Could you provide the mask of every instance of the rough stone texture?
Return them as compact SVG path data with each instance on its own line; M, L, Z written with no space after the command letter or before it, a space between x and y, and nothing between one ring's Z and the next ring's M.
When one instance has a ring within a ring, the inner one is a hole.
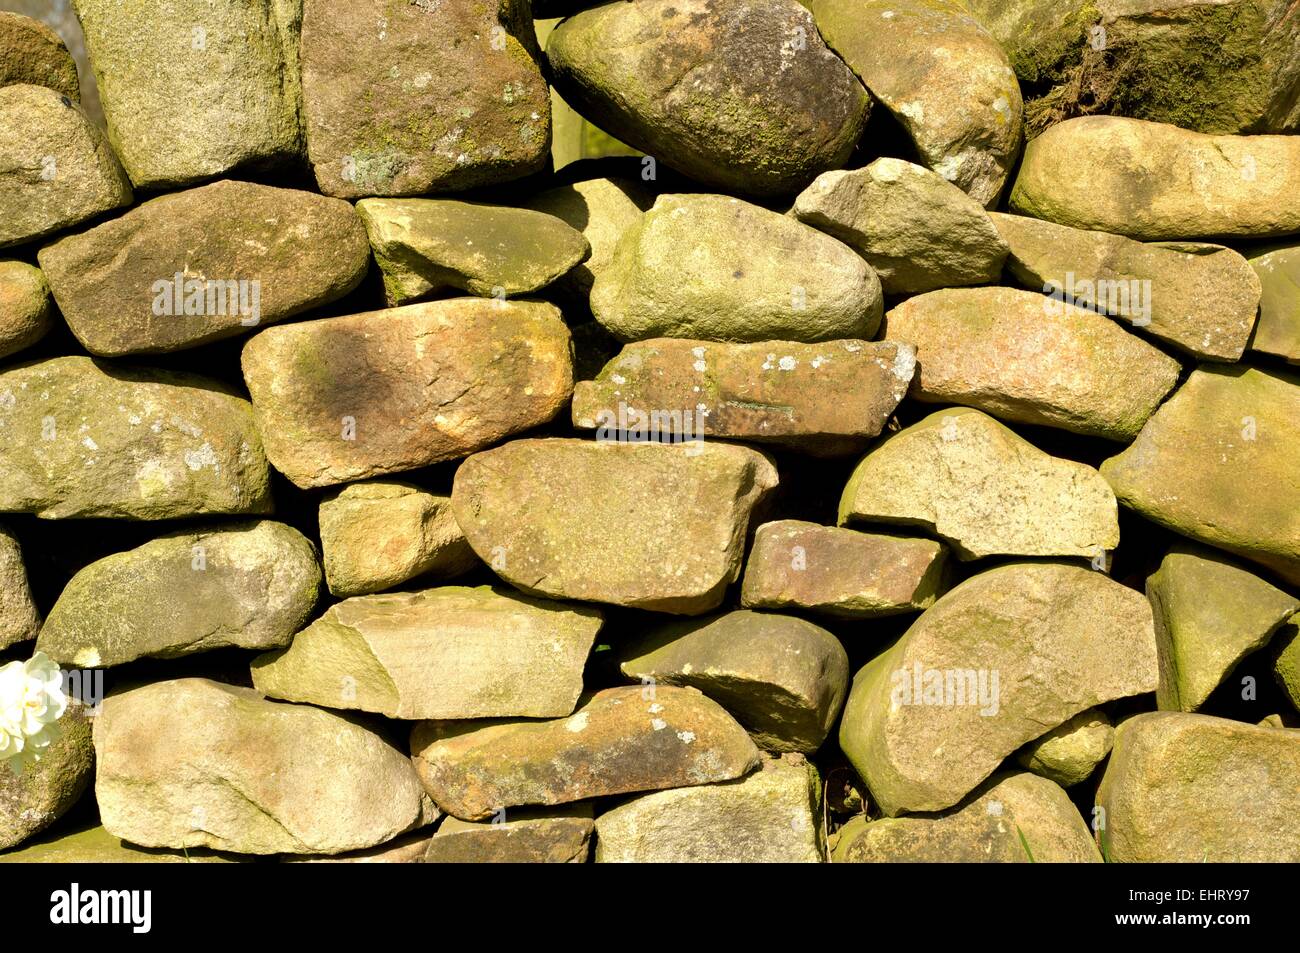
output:
M144 846L174 848L204 846L250 854L303 853L335 854L377 845L435 819L436 813L421 789L409 760L377 735L337 715L307 706L275 703L261 698L255 691L189 677L151 684L107 698L93 728L97 767L95 792L104 826L110 833Z
M719 705L692 689L659 686L652 699L644 698L640 687L608 688L586 698L571 717L546 721L420 722L412 731L411 745L416 767L425 788L441 809L465 820L483 820L502 808L526 805L553 805L609 795L710 783L738 778L759 766L759 752L743 729Z
M1166 555L1157 571L1147 578L1146 593L1153 606L1160 663L1160 680L1157 692L1158 707L1165 710L1197 711L1244 657L1267 644L1283 623L1300 609L1300 601L1275 587L1216 552L1192 545L1178 545Z
M1088 116L1059 123L1028 144L1009 202L1013 212L1080 228L1105 231L1145 240L1212 238L1218 236L1265 237L1300 232L1300 205L1293 200L1300 187L1300 138L1292 136L1210 136L1169 125L1110 116Z
M824 526L797 520L781 520L758 527L746 565L740 603L748 608L806 610L834 617L868 618L918 611L932 605L944 585L946 550L942 544L929 540L899 537Z
M738 781L675 789L639 796L600 815L596 822L596 863L820 863L825 859L820 812L820 779L815 768L800 756L788 757L778 760L764 759L761 769Z
M416 195L436 191L455 191L526 175L543 169L550 147L550 113L547 87L541 75L528 5L520 0L443 0L438 4L380 0L305 0L302 33L303 116L309 157L320 189L325 194L352 198L374 195Z
M58 723L59 735L44 751L39 761L25 769L21 776L15 776L10 763L0 763L0 850L17 846L48 827L64 814L78 801L92 780L94 759L91 725L81 704L70 703Z
M1200 367L1156 413L1129 447L1103 463L1100 469L1122 504L1171 530L1261 563L1294 585L1300 583L1300 454L1300 378L1274 371L1209 365ZM1267 488L1266 492L1245 492L1251 488Z
M571 714L582 691L582 671L603 618L597 610L524 597L488 587L446 587L428 590L357 597L334 605L294 638L289 648L259 656L251 662L254 687L271 697L335 708L377 712L396 719L430 719L512 717L557 717Z
M80 100L78 76L75 62L65 44L54 31L40 21L17 13L0 12L0 86L19 84L47 87L75 101Z
M1027 772L997 774L959 805L936 814L885 818L861 824L837 849L837 862L858 863L901 862L926 863L962 862L967 863L1098 863L1102 861L1083 818L1063 790L1054 782Z
M935 172L901 159L880 158L861 170L825 172L796 198L793 211L798 219L842 240L866 259L878 275L886 294L910 294L946 287L996 283L1009 249L980 203Z
M872 338L883 310L880 283L869 265L845 244L794 219L742 201L718 195L663 195L620 239L609 267L596 278L589 303L596 319L622 341L669 337L745 342L777 340L811 342L847 338Z
M1070 787L1087 779L1110 752L1115 732L1110 721L1102 709L1090 709L1075 716L1024 747L1016 755L1017 764L1064 787Z
M424 856L423 863L585 863L588 859L594 826L590 804L580 804L545 810L502 810L500 821L495 818L490 822L473 822L449 816L441 823Z
M866 455L854 471L840 500L839 523L862 521L924 527L952 545L959 558L967 560L992 555L1096 557L1119 544L1118 508L1114 493L1098 472L1082 463L1051 457L980 411L948 407L887 438Z
M551 35L546 47L555 85L566 101L609 133L709 186L756 195L774 195L797 191L819 173L845 164L862 132L872 101L850 69L825 45L809 11L793 0L640 0L635 4L607 3L564 20Z
M919 369L909 393L920 401L967 404L1008 420L1058 427L1072 432L1123 441L1131 440L1178 380L1179 363L1096 312L1017 288L943 289L912 298L890 311L882 327L882 336L916 346Z
M39 341L52 327L52 311L49 284L40 269L20 261L0 261L0 358L7 357Z
M395 305L422 298L447 288L457 288L478 296L498 298L530 293L547 286L583 260L591 250L580 232L556 217L532 210L440 199L365 199L357 204L383 277L389 303Z
M84 347L93 354L107 356L173 351L244 333L258 326L276 323L342 297L359 284L368 268L369 251L363 226L348 203L307 192L236 181L225 181L149 200L122 216L44 247L38 256L65 320Z
M987 207L994 207L1021 145L1022 100L1016 77L1000 44L955 0L810 0L809 5L821 33L897 120L911 138L925 164Z
M17 850L0 854L0 863L114 864L131 863L222 863L240 862L245 859L237 855L219 853L200 848L173 851L145 848L127 843L112 835L103 826L90 826L68 833L62 833L52 838L43 839Z
M268 465L249 403L212 381L188 374L110 366L80 355L46 360L0 372L0 511L33 512L44 518L87 517L158 519L205 514L259 514L271 511Z
M837 718L847 691L849 664L846 652L836 637L816 625L794 617L739 610L704 620L669 624L626 648L620 668L625 676L642 681L644 693L656 696L659 684L685 686L697 689L722 705L747 729L760 747L770 751L814 753L821 745Z
M105 557L83 568L68 582L41 629L36 647L56 662L86 668L106 668L144 657L174 658L219 648L267 649L287 645L312 612L319 593L321 574L313 545L299 532L285 524L265 520L241 524L227 524L198 532L182 531L163 536L135 549Z
M1274 675L1279 686L1287 695L1296 711L1300 712L1300 614L1293 617L1278 634L1274 641Z
M39 630L41 619L30 592L20 544L16 536L0 523L0 649L34 638Z
M49 88L26 85L0 86L0 248L22 244L72 226L101 213L130 204L133 196L131 186L103 132L93 124L74 101Z
M885 814L942 810L960 801L1020 746L1084 710L1112 700L1155 690L1157 679L1156 649L1150 606L1141 595L1087 568L1047 563L1004 564L969 579L935 602L894 646L868 663L854 678L840 728L840 744Z
M423 575L447 579L459 575L480 564L452 515L450 497L432 494L410 484L393 481L372 481L348 485L326 496L320 504L319 523L325 575L330 593L340 598L382 591Z
M251 339L242 352L243 371L272 464L300 488L319 487L411 469L460 457L552 419L571 397L570 335L556 307L543 302L503 302L469 298L441 301L266 329Z
M990 217L1011 249L1007 270L1026 288L1056 295L1068 301L1114 316L1186 353L1202 359L1235 362L1241 358L1254 325L1261 294L1261 281L1241 254L1223 246L1199 243L1144 244L1118 235L1072 228L1036 219L995 213Z
M1209 716L1177 712L1147 712L1123 721L1116 730L1114 748L1097 794L1097 804L1106 810L1106 828L1101 842L1109 858L1117 862L1255 862L1296 863L1300 855L1300 731L1261 727Z
M1292 364L1300 364L1300 245L1288 245L1250 253L1248 260L1262 282L1262 291L1258 319L1249 347L1250 351L1280 357Z
M571 413L575 427L608 433L637 429L637 413L648 415L656 412L696 434L785 446L816 455L836 455L860 450L870 438L879 434L906 392L915 370L915 349L898 343L843 340L812 344L784 341L732 344L676 338L662 338L628 344L593 380L576 383Z
M720 605L728 585L738 579L749 518L754 507L777 483L777 470L764 454L738 445L591 442L571 439L521 439L471 457L457 469L452 494L453 513L475 552L503 578L525 591L548 596L595 601L682 614L699 614Z
M335 864L340 863L423 863L426 850L433 835L430 829L424 828L401 836L379 846L332 856L324 855L282 855L279 859L281 863Z

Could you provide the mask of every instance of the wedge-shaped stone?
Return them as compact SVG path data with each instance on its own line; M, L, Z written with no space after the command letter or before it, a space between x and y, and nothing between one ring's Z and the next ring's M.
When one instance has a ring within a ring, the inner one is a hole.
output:
M11 762L0 762L0 850L12 848L49 827L77 803L90 784L94 774L94 755L90 721L82 705L71 701L57 724L58 735L44 750L39 760L25 767L21 775L15 775Z
M1017 289L988 287L935 291L909 299L888 313L881 335L916 346L919 369L909 393L920 401L967 404L1007 420L1057 427L1077 433L1122 441L1131 440L1178 380L1179 363L1127 331L1107 317L1054 298Z
M266 457L249 403L212 381L184 373L113 366L81 356L67 356L0 371L0 511L33 512L44 518L89 517L160 519L206 514L261 514L272 508Z
M0 358L7 357L39 341L52 326L52 311L49 284L40 269L20 261L0 261Z
M1096 557L1119 544L1118 507L1114 494L1098 472L1083 464L1049 456L982 412L952 407L935 413L882 441L859 463L840 498L839 523L888 523L924 527L952 545L961 560L997 555Z
M541 721L503 721L421 722L413 728L411 742L416 768L426 789L441 809L467 821L485 819L501 808L529 805L554 805L608 795L712 783L737 778L759 766L759 752L741 726L717 704L695 690L664 686L647 699L639 687L605 689L589 696L569 718Z
M674 426L691 436L712 436L780 445L819 455L853 452L881 431L907 390L915 368L914 348L892 342L830 341L820 344L774 341L746 344L722 344L699 340L663 338L628 344L593 380L576 383L572 408L574 426L597 429L603 434Z
M1285 692L1294 708L1300 712L1300 613L1291 619L1276 636L1273 649L1275 678L1280 688Z
M1064 787L1070 787L1087 779L1111 751L1114 734L1112 723L1102 709L1090 709L1075 716L1024 747L1016 755L1016 761L1021 766Z
M95 795L107 831L140 846L177 848L203 846L249 854L302 853L334 854L378 845L437 818L408 759L378 735L339 716L308 706L265 701L255 691L195 678L152 683L107 698L93 726L97 767Z
M543 810L537 809L511 810L488 822L465 821L450 816L442 821L435 836L429 843L423 859L423 863L585 863L588 858L594 828L591 805L577 804Z
M1141 595L1090 569L1049 563L1007 564L972 577L935 602L894 646L868 663L854 678L840 728L840 744L885 814L942 810L960 801L1019 747L1084 710L1115 699L1156 690L1157 660L1150 606Z
M45 24L38 20L16 13L0 12L0 86L23 84L47 87L77 102L80 98L78 75L76 65L63 40Z
M530 593L685 614L703 613L721 604L726 587L739 577L745 537L752 509L778 482L773 462L759 452L736 445L591 442L573 439L519 439L467 459L456 472L452 496L453 513L475 552L503 578Z
M242 352L243 371L272 464L300 488L319 487L411 469L462 456L552 419L571 396L570 336L555 306L542 302L504 302L471 298L440 301L268 329L252 338Z
M1292 364L1300 364L1300 245L1289 245L1252 253L1248 258L1261 281L1262 289L1258 320L1248 348L1252 351L1280 357Z
M289 648L259 656L251 662L254 687L271 697L335 708L378 712L397 719L521 717L557 717L572 713L582 689L583 668L603 618L597 610L524 597L486 587L445 587L429 590L358 597L336 604L294 638Z
M31 594L20 543L12 531L0 523L0 650L35 637L41 624L40 616Z
M1103 848L1111 861L1158 863L1253 862L1300 863L1300 730L1261 727L1210 716L1177 712L1149 712L1124 720L1116 730L1114 747L1097 793L1097 805L1105 811L1105 832L1100 832Z
M66 322L89 352L103 356L175 351L251 331L255 327L276 323L342 297L358 285L366 273L369 258L364 227L348 203L303 191L235 181L224 181L149 200L122 216L43 248L38 256Z
M813 753L821 746L839 714L847 689L849 671L847 654L836 636L813 624L794 617L740 610L703 620L670 624L635 642L625 650L621 667L623 674L646 685L666 684L693 687L717 701L745 726L760 747L772 751Z
M401 836L376 847L352 851L337 855L283 855L278 859L282 863L335 864L364 863L422 863L429 842L433 837L432 828L425 828Z

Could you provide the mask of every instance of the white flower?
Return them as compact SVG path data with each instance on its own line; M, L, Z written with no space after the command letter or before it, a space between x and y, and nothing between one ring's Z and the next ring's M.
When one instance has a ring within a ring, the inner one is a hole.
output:
M27 766L36 762L60 733L58 721L66 711L68 700L62 689L62 672L44 653L38 652L26 662L12 662L0 667L0 765L8 764L16 776L20 775Z

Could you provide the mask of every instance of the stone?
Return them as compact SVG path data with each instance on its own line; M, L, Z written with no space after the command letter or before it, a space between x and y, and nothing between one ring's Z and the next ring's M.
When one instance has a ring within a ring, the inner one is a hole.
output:
M1086 709L1120 698L1155 691L1158 664L1150 605L1141 595L1092 570L1070 565L1035 562L1006 564L971 577L943 596L889 649L864 666L854 678L841 722L839 743L885 815L943 810L962 800L1018 748Z
M1011 211L1073 227L1111 232L1142 240L1189 239L1220 237L1260 238L1300 232L1300 206L1292 200L1300 186L1300 139L1293 136L1212 136L1164 124L1111 116L1085 116L1056 124L1028 144L1009 201Z
M310 616L319 595L321 574L314 547L300 532L282 523L263 520L167 534L143 545L93 562L73 575L50 612L37 640L37 648L58 663L85 668L107 668L146 657L175 658L220 648L266 649L287 645Z
M0 87L0 248L23 244L73 226L102 213L130 204L133 197L131 186L103 132L90 121L80 106L68 97L45 87L18 84Z
M878 327L883 305L880 283L869 265L845 244L790 217L722 195L663 195L620 239L609 267L595 278L589 306L598 321L623 342L670 336L736 342L787 341L814 342L841 339L870 339Z
M517 432L547 423L568 403L572 388L569 333L557 308L542 301L506 302L466 297L270 328L254 336L243 348L243 371L272 464L301 489L320 487L408 470L467 455Z
M309 157L321 193L349 198L379 195L401 196L460 190L522 177L544 169L550 146L550 108L528 5L514 0L479 3L468 0L443 0L439 3L396 3L391 0L356 0L342 5L324 0L306 0L302 25L303 116Z
M1286 245L1248 253L1248 260L1261 281L1262 289L1258 319L1249 346L1249 351L1279 357L1291 364L1300 364L1300 245Z
M20 544L15 534L4 525L0 523L0 649L35 638L40 628L41 619L30 590Z
M711 188L757 195L780 195L797 191L820 172L842 166L849 158L865 124L872 101L850 68L825 45L809 11L794 0L642 0L635 4L605 4L567 18L550 34L546 50L555 87L568 103L611 134Z
M431 494L411 484L394 481L371 481L349 484L325 496L319 507L319 525L325 575L331 595L342 598L379 592L423 576L453 578L480 564L454 519L449 496Z
M837 861L848 863L908 862L913 863L1101 863L1101 859L1082 816L1064 791L1054 782L1025 771L997 774L961 804L938 813L883 818L865 823L837 848Z
M119 217L44 247L38 255L64 319L82 344L90 353L108 357L174 351L245 333L259 326L273 324L336 300L356 288L368 270L369 251L363 226L348 203L298 190L228 180L151 199Z
M1300 601L1241 567L1236 561L1199 546L1179 544L1166 555L1157 570L1146 580L1146 593L1153 607L1160 664L1160 679L1157 691L1158 707L1163 710L1197 711L1246 656L1266 645L1286 620L1300 609Z
M433 836L429 829L425 828L398 837L379 846L332 856L326 855L282 855L279 859L281 863L305 863L320 864L349 863L423 863L426 850Z
M47 87L74 101L80 100L78 75L76 65L63 40L45 24L38 20L16 13L0 12L0 86L20 84Z
M834 618L864 619L928 609L945 586L946 547L931 540L893 536L825 526L798 520L784 520L763 524L756 532L745 569L740 603L747 608L774 610L805 610Z
M825 172L797 197L793 209L794 217L839 239L859 253L875 270L886 294L911 294L947 287L996 283L1009 249L980 203L935 172L902 159L880 158L862 169Z
M1081 783L1087 779L1111 751L1114 731L1110 720L1101 709L1094 708L1080 713L1022 748L1016 755L1016 761L1020 766L1065 788Z
M1270 569L1292 584L1300 584L1300 455L1300 376L1240 366L1204 365L1194 371L1125 450L1103 462L1100 469L1122 505L1177 533L1245 557ZM1249 487L1267 488L1267 492L1246 492Z
M485 820L500 809L528 805L554 805L603 796L703 784L734 779L759 767L759 753L742 727L716 703L691 688L658 687L653 699L645 699L639 686L605 689L585 698L569 718L540 721L473 721L419 722L412 731L411 745L416 767L424 786L440 809L464 820Z
M1241 358L1254 327L1261 294L1260 279L1242 255L1224 246L1200 243L1144 244L1119 235L1074 228L1032 218L994 213L991 218L1011 249L1006 269L1025 288L1050 294L1056 298L1118 318L1181 351L1199 359L1235 362Z
M47 281L40 269L20 261L0 261L0 358L7 357L36 343L49 331L53 324L50 289Z
M94 754L90 722L82 705L71 702L58 722L58 735L44 751L39 760L25 768L21 775L15 775L11 762L0 762L0 850L14 847L47 828L74 806L88 787L93 777Z
M661 791L636 797L600 815L596 821L596 863L822 863L825 851L821 826L821 794L819 773L804 759L797 756L777 760L765 759L760 770L740 780Z
M532 210L442 199L364 199L356 204L382 274L390 306L424 298L453 287L477 296L497 298L511 297L538 291L568 272L589 254L590 248L582 234L556 217Z
M489 822L464 821L450 816L442 821L423 858L423 863L585 863L589 856L594 826L590 804L577 804L544 810L532 809L501 811Z
M236 855L219 853L200 848L173 851L145 848L128 843L110 834L104 827L96 825L44 839L13 851L0 853L0 863L114 864L131 863L223 863L240 862L246 859Z
M965 408L947 408L885 438L862 459L850 478L840 501L839 522L917 526L942 538L963 561L992 555L1097 557L1120 544L1117 499L1104 478L1094 468L1044 453L986 414Z
M1100 832L1103 852L1113 862L1241 863L1246 862L1296 863L1300 856L1300 731L1261 727L1206 715L1161 711L1134 715L1117 726L1113 751L1095 798L1098 806L1105 811L1105 830Z
M249 402L230 393L224 386L198 376L168 371L110 366L83 356L66 356L0 371L0 512L32 512L43 518L106 517L125 519L161 519L210 514L264 514L272 509L266 458Z
M1296 711L1300 713L1300 613L1291 619L1279 632L1274 641L1273 658L1273 670L1277 684L1287 696Z
M846 651L835 636L810 622L789 616L739 610L702 620L693 620L661 626L624 649L620 669L626 677L654 687L648 691L657 696L659 684L692 687L718 702L749 731L758 746L769 751L815 753L828 735L842 707L847 690L849 667Z
M986 287L938 290L909 299L889 312L881 329L886 338L915 345L919 370L911 385L910 396L927 403L964 403L1006 420L1057 427L1071 432L1126 442L1132 439L1178 381L1179 363L1123 329L1107 317L1063 301L1019 289Z
M93 728L97 766L95 791L103 824L110 833L142 846L178 849L199 846L248 854L307 853L334 854L378 845L437 818L408 759L378 735L342 717L312 707L269 702L254 691L196 678L151 683L107 698Z
M553 718L572 714L582 690L583 670L603 617L594 609L529 598L484 586L475 588L453 587L357 597L332 605L319 619L297 634L288 648L255 657L251 664L254 687L269 697L333 708L377 712L394 719L467 719L505 717Z
M955 0L810 0L809 6L821 34L832 49L842 56L876 99L880 100L912 140L923 162L987 208L996 205L1006 179L1019 154L1022 135L1022 98L1015 74L1000 44Z
M453 512L474 551L503 578L524 591L543 596L601 602L679 614L700 614L720 605L727 586L739 577L746 531L753 508L777 485L777 470L765 455L744 446L710 443L682 444L594 442L556 438L517 440L466 459L456 472L452 495Z
M860 451L884 426L907 391L915 368L914 349L904 343L843 340L813 344L785 341L733 344L674 338L663 338L630 343L591 380L575 384L572 412L574 427L607 433L636 430L640 413L647 418L639 426L662 428L664 421L675 431L782 446L822 457Z

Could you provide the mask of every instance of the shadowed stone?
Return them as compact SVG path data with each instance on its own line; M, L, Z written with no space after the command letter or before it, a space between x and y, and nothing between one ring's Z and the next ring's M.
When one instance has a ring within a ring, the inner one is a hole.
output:
M33 600L29 586L20 543L12 531L0 523L0 649L34 638L39 630L41 622L38 610Z
M1016 755L1016 761L1021 766L1064 787L1070 787L1087 779L1111 751L1114 733L1111 722L1103 710L1094 708L1081 713L1022 748Z
M586 863L594 828L591 804L577 804L543 810L531 809L501 811L489 822L472 822L449 816L442 821L435 836L429 843L422 863Z
M1300 364L1300 245L1289 245L1250 253L1247 258L1261 281L1262 289L1258 320L1249 345L1249 351L1280 357L1292 364Z
M78 802L92 780L94 768L94 754L90 721L82 705L70 700L62 717L56 722L59 734L44 750L39 760L16 776L11 762L0 762L0 849L13 848L50 826Z
M38 20L16 13L0 12L0 86L23 84L47 87L75 101L80 99L78 74L75 62L62 39L45 24Z

